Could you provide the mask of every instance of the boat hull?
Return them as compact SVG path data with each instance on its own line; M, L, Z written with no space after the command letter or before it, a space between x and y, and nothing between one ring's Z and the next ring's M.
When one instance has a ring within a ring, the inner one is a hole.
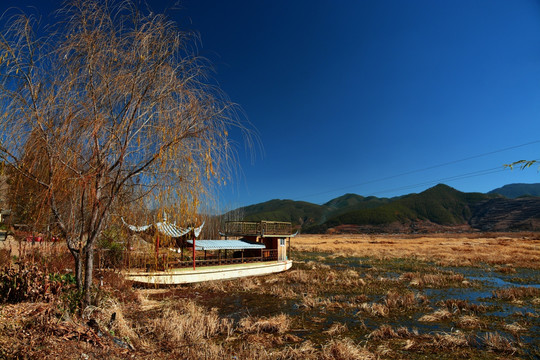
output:
M285 261L253 263L249 264L228 265L209 267L202 267L194 269L171 269L167 271L147 272L140 272L132 271L124 273L126 279L141 284L170 285L187 284L207 281L232 279L244 277L265 275L285 271L291 268L292 264L291 260Z

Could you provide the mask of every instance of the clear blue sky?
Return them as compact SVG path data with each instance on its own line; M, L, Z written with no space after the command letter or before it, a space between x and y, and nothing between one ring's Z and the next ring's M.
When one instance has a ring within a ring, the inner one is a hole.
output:
M238 148L242 173L232 186L221 190L220 207L228 209L277 198L323 203L347 192L388 197L422 191L441 181L461 191L488 191L508 183L540 181L538 169L491 172L515 160L540 158L540 2L529 0L462 0L434 1L375 0L321 1L184 0L180 4L182 9L170 11L170 15L182 27L199 31L202 41L200 53L212 61L216 70L215 78L233 101L239 104L260 135L264 151L257 151L254 163L241 144ZM44 12L50 12L60 1L25 1L17 5L32 4ZM148 0L154 11L161 12L173 2Z

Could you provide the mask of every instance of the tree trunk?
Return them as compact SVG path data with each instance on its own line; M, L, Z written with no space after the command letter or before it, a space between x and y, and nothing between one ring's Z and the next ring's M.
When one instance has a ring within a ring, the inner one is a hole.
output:
M83 290L84 296L84 307L90 305L90 292L92 284L93 277L94 259L94 251L93 242L94 238L90 239L89 240L86 246L85 257L85 267L84 286Z
M82 274L83 270L83 257L80 253L73 251L71 251L72 255L74 259L75 267L75 272L76 285L78 290L82 290L83 286L83 278Z

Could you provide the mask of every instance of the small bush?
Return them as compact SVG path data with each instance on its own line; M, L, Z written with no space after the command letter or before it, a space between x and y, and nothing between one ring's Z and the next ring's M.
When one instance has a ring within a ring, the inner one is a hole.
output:
M43 300L48 301L54 296L59 294L68 283L67 280L63 280L56 275L48 276L35 266L28 266L23 263L18 263L17 266L5 266L0 274L0 302L16 303L24 301L34 301Z

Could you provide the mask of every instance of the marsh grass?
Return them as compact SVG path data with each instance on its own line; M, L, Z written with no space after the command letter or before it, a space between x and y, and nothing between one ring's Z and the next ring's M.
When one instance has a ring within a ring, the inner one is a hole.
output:
M284 314L280 314L275 316L267 318L255 318L250 316L240 319L238 327L241 332L258 334L263 333L282 334L286 332L290 329L291 324L291 320L289 316Z
M540 289L532 287L511 287L509 288L500 289L493 291L493 297L499 299L507 301L516 301L525 299L540 296Z
M168 289L137 289L130 293L120 294L129 287L113 275L105 280L106 285L119 287L100 305L86 310L82 324L90 319L96 320L101 330L134 346L125 356L137 358L232 359L401 359L431 358L452 359L471 358L486 359L519 357L519 354L534 354L529 343L522 343L535 336L538 322L534 306L540 305L540 295L534 290L509 290L494 292L493 298L478 300L443 297L447 288L458 296L478 289L474 281L467 283L467 278L451 269L438 267L442 261L451 261L449 253L444 260L433 256L430 260L417 256L410 258L392 256L404 254L390 249L403 246L397 239L394 244L374 243L365 246L387 247L385 254L377 257L352 258L356 250L352 249L331 255L327 253L300 254L290 271L266 276L196 284ZM15 326L8 316L17 312L9 306L0 310L0 330L12 326L11 337L24 337L29 328L21 323ZM28 321L44 340L53 333L49 324L58 324L57 315L33 317ZM520 301L529 300L527 305L513 303L509 322L504 315L492 315L493 311L503 311L504 305L498 301ZM50 349L54 348L51 344L34 340L21 343L14 355L23 358L24 350L34 344L48 344ZM0 348L11 348L10 338L0 332ZM413 246L413 240L419 243L428 241L420 237L406 240L405 246ZM343 242L335 246L363 246L362 242L357 243ZM513 266L505 259L498 265L501 269ZM480 267L478 260L467 259L473 264ZM441 242L455 242L445 237ZM477 239L462 241L474 244ZM468 249L477 245L462 245ZM31 351L33 358L40 357ZM455 263L462 261L456 256Z
M458 327L466 329L474 329L485 328L486 324L476 316L472 315L462 315L464 316L460 316L456 324Z
M206 340L211 339L219 335L227 337L232 334L233 326L232 320L225 318L219 317L215 310L207 310L197 304L193 301L189 300L178 304L165 306L156 316L146 323L145 332L150 335L151 339L165 348L172 349L181 344L194 344L202 339Z
M478 314L485 313L488 309L487 305L482 304L478 304L472 303L466 300L460 299L448 299L439 302L438 305L446 307L450 312L455 313L467 313Z
M323 332L330 336L336 336L344 333L348 331L348 328L346 324L338 323L334 323L330 326L331 327Z
M458 287L466 287L470 285L470 284L465 278L462 274L450 273L452 274L438 273L418 273L420 272L413 273L409 272L401 275L400 280L408 282L410 286L418 288L422 288L426 287L431 288Z
M484 345L489 349L493 351L505 353L510 353L512 354L518 351L517 347L515 347L512 341L503 336L498 333L494 332L489 332L484 335L481 339Z

